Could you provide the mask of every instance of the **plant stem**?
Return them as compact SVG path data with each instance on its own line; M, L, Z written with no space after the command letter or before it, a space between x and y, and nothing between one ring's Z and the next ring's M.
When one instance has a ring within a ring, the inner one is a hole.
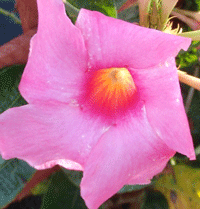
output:
M196 77L189 75L185 72L178 70L178 74L180 82L181 82L190 86L199 91L200 91L200 79Z
M6 16L11 17L15 22L16 23L21 25L21 20L15 15L14 14L14 13L8 11L1 8L0 9L0 14L2 14Z
M189 89L186 101L185 106L186 113L188 113L194 94L195 90L193 87L189 87L191 88ZM199 68L197 67L196 67L194 72L194 76L197 77L198 77L199 72Z

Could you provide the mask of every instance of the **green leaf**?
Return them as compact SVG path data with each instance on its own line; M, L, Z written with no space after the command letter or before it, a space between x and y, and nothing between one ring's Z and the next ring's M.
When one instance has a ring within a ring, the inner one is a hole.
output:
M185 0L183 4L182 2L182 9L193 11L198 11L198 6L199 8L200 9L199 5L200 7L200 0L186 0L186 2Z
M196 0L196 5L197 3L198 7L197 11L200 10L200 0Z
M146 200L142 208L143 209L169 209L169 206L167 200L164 195L160 192L158 191L154 191L150 189L148 190L147 191L146 196Z
M130 209L128 208L135 209L133 208L139 209L143 209L143 206L146 199L146 193L145 189L141 189L136 191L124 193L118 193L114 195L101 205L99 209L121 209L125 208Z
M69 169L62 168L62 169L67 176L70 181L76 186L79 187L83 176L83 173L81 171L67 170Z
M195 30L197 31L193 31L180 33L177 35L184 37L190 38L194 41L200 41L200 30Z
M140 190L144 188L148 187L152 184L145 184L143 185L126 185L122 187L124 188L120 189L121 190L117 193L123 193L135 191Z
M200 207L200 200L199 202L200 195L200 168L193 168L189 166L182 164L177 164L171 168L171 172L167 172L158 179L155 184L155 189L161 192L165 196L168 201L169 207L171 209L180 208L184 208L199 209Z
M5 208L3 209L40 209L40 207L42 200L42 196L38 196L39 195L35 196L27 196L19 201L15 201L10 204Z
M199 46L199 42L195 42L194 40L191 45L187 51L185 51L181 50L176 58L176 62L179 67L181 68L190 67L190 66L198 63L199 52L198 51L196 47L197 47L198 44Z
M127 9L124 10L118 14L118 18L128 22L139 22L139 11L138 6L134 6L136 7L131 7Z
M41 209L54 208L58 209L69 208L76 208L87 209L83 200L80 196L80 190L69 180L67 176L63 170L60 170L52 175L50 178L50 183L48 186L48 190L44 196Z
M45 179L32 188L31 189L31 194L34 196L43 196L48 190L49 184L50 186L50 181L47 179Z
M191 127L191 130L192 134L195 134L200 136L200 122L199 124L200 116L200 92L196 91L195 91L190 108L188 114L189 118L192 119L193 124L192 122L193 127Z
M35 170L26 163L23 161L17 159L14 159L6 161L0 165L0 208L2 208L13 200L19 191L23 188L25 184L30 178L34 172Z
M17 66L7 67L0 70L0 113L10 108L27 104L25 100L22 97L19 92L18 87L21 78L22 72L23 74L24 65L19 65Z
M64 0L66 12L69 18L71 19L74 24L76 20L79 12L79 9L74 6L71 4L66 0Z
M4 163L5 161L0 155L0 165Z
M117 10L119 10L123 4L124 4L129 0L114 0Z
M117 12L115 6L115 4L113 0L92 0L88 1L76 0L68 0L68 2L78 9L83 8L87 9L101 12L108 16L116 18L117 16Z

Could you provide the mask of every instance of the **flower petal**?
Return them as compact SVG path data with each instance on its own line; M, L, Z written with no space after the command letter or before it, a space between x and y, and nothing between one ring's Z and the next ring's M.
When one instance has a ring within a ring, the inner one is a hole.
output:
M92 151L86 164L81 185L81 194L90 209L96 209L106 200L119 190L126 184L130 183L135 184L147 184L153 176L163 169L170 157L171 157L176 153L166 146L152 130L144 114L143 117L131 117L129 123L114 127L111 127L109 131L103 135L101 139Z
M147 113L148 120L161 139L171 148L176 151L188 156L191 160L195 159L195 154L191 135L187 119L184 108L179 84L175 59L172 57L165 62L153 68L137 70L132 69L133 73L135 76L134 80L141 98L144 101Z
M2 156L4 159L17 158L27 161L33 167L41 169L52 167L57 163L71 169L83 168L85 161L91 150L101 136L106 130L104 126L96 119L94 120L84 115L79 109L79 107L71 107L60 104L53 104L49 103L48 106L42 105L38 106L32 105L27 105L20 107L10 109L1 114L0 123L0 148Z
M112 67L121 67L126 66L137 68L145 68L156 65L166 60L170 56L176 56L181 48L187 49L192 40L183 38L169 34L168 34L155 30L142 27L120 20L108 17L98 12L93 12L83 9L81 9L78 17L76 22L76 26L81 30L84 37L86 46L89 54L90 68L101 69Z
M39 20L38 31L36 35L32 38L29 57L19 88L22 95L27 101L27 103L41 101L56 100L64 102L68 102L70 97L79 95L81 91L82 76L87 67L87 55L82 35L79 30L74 26L66 15L64 5L61 0L50 0L46 1L40 0L38 2Z

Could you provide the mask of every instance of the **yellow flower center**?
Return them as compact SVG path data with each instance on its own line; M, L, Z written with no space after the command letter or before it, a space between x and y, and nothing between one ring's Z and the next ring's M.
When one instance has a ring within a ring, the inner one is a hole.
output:
M96 106L98 106L97 108L103 109L110 112L115 112L118 110L125 108L131 104L134 99L135 95L137 91L135 84L131 75L127 68L109 68L107 69L103 69L99 70L94 73L92 78L89 83L89 97L90 103L91 103Z

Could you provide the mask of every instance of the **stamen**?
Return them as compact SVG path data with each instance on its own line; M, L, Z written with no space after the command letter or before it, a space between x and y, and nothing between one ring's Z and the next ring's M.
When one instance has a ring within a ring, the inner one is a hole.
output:
M91 104L96 106L94 107L96 108L100 108L101 111L104 110L111 112L109 113L115 112L124 108L128 107L132 101L133 101L137 91L135 84L131 75L127 68L110 68L108 69L102 69L95 72L92 78L89 83L89 99Z

